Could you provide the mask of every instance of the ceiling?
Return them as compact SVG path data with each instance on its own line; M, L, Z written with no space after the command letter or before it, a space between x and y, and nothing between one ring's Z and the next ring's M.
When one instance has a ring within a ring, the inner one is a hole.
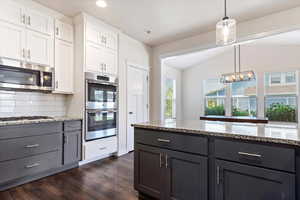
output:
M207 60L224 53L227 51L232 51L232 47L230 46L225 46L227 47L222 47L196 52L178 56L168 58L164 60L164 63L169 66L172 67L182 70L196 65ZM297 31L293 31L267 37L260 39L254 41L244 42L244 45L251 46L266 45L270 45L274 46L279 45L299 45L300 47L300 30L295 30Z
M60 12L68 16L74 16L83 11L97 17L110 24L120 29L129 35L149 45L153 46L194 35L214 29L215 23L223 17L223 0L107 0L108 4L108 8L99 8L95 6L95 0L33 0ZM228 10L229 16L236 18L239 22L259 17L298 6L300 6L300 0L294 0L228 0ZM151 34L146 34L147 30L151 30Z

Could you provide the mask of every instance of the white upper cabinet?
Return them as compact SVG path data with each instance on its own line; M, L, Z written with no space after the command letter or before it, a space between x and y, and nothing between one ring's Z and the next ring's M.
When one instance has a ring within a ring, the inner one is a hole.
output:
M73 35L73 26L69 24L65 23L61 22L63 21L57 20L55 22L55 37L58 39L63 40L68 42L73 43L74 38L73 37L74 33Z
M52 57L53 43L52 37L33 31L27 30L26 35L26 60L31 63L44 65L48 66L52 66L53 63L51 61Z
M15 60L21 60L25 59L25 36L24 32L25 32L23 28L19 26L16 26L12 24L0 21L0 57L5 58L7 58Z
M73 44L62 40L57 39L56 41L55 39L55 91L59 93L73 93L74 91L74 74L73 53Z
M114 33L105 29L90 23L87 23L86 28L86 41L91 42L96 44L101 45L105 47L113 50L117 50L117 34Z
M42 14L35 10L30 9L26 9L25 16L26 16L25 19L26 26L28 29L36 31L42 33L52 35L53 33L53 25L54 21L52 17Z
M0 13L0 20L2 20L16 25L20 25L25 24L25 15L23 15L22 11L22 7L18 4L10 0L1 0Z
M118 57L117 52L118 42L118 38L117 34L111 31L107 30L102 26L87 22L86 25L86 71L97 72L113 75L117 75L118 70L117 69L118 64L117 61Z

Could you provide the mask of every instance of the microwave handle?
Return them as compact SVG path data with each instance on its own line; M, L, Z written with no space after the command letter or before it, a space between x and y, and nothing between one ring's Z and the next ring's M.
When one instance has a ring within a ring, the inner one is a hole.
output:
M40 73L40 86L43 87L44 85L44 73L42 70Z

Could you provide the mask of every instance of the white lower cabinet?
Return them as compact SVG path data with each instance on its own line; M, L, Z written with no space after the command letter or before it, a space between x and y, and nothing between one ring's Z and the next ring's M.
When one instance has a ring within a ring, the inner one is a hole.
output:
M23 60L25 57L25 32L23 28L19 26L14 25L4 22L0 22L0 57L8 58L16 60Z
M74 91L74 74L73 53L73 45L74 44L57 39L55 41L55 92L60 93L72 94Z
M85 143L84 154L84 160L91 160L109 155L117 152L117 137L115 136L116 137L111 137L97 140Z
M53 38L50 36L33 31L27 30L26 35L26 60L29 62L48 66L52 66L52 57L53 51L52 53L53 47Z

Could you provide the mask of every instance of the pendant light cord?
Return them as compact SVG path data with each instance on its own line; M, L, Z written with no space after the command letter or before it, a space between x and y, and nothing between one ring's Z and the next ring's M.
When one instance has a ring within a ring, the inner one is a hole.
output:
M224 0L224 7L225 19L227 16L227 0Z
M241 71L241 46L240 45L238 46L239 52L239 74Z
M237 56L236 55L236 46L234 46L234 73L236 76L236 63L237 65L236 60Z

